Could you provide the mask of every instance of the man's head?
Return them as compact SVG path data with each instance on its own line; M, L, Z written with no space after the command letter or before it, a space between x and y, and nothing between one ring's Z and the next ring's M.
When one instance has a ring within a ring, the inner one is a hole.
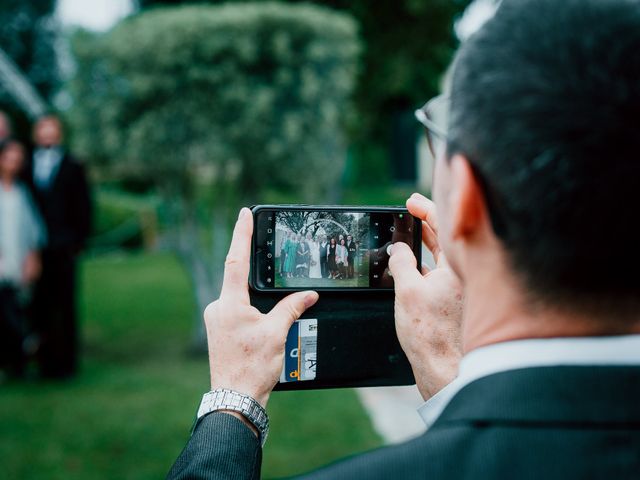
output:
M352 241L352 237L351 235L347 235L347 242L351 242Z
M37 120L33 128L33 139L36 145L40 147L48 147L57 146L61 144L63 137L63 130L61 121L56 115L45 115Z
M441 240L449 260L464 280L470 273L469 264L492 249L502 251L507 266L531 301L570 310L583 310L610 317L628 317L640 308L640 229L633 227L633 220L640 208L640 84L640 5L633 0L504 0L495 17L461 47L454 64L451 87L447 155L436 162L435 198L441 211Z

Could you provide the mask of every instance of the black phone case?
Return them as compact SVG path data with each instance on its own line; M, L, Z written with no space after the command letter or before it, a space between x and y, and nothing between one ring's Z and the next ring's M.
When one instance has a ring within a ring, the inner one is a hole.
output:
M317 303L303 314L302 318L316 318L318 323L317 335L317 356L316 379L307 381L296 381L276 384L275 390L285 391L330 388L412 385L415 381L410 365L397 339L394 321L394 292L326 291L321 293ZM264 313L268 312L276 303L291 292L263 292L250 289L251 304Z

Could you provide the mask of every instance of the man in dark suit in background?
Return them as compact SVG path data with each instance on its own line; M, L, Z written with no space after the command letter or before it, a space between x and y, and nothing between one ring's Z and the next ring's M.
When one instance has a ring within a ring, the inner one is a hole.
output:
M321 274L322 278L326 278L329 276L328 265L328 247L329 245L327 241L327 237L324 235L322 235L320 244L318 245L319 250L319 254L321 270Z
M426 128L435 163L434 203L415 193L406 203L410 212L423 221L423 241L436 257L437 267L420 275L411 249L402 242L394 244L389 265L395 281L395 319L398 338L411 364L419 390L427 402L418 410L429 430L415 440L356 456L301 477L307 479L619 479L640 478L640 233L630 215L640 209L638 182L640 175L640 8L636 0L504 0L493 19L462 45L454 62L450 92L415 113ZM228 255L221 297L204 312L208 335L212 391L204 395L191 438L169 474L169 479L258 479L262 450L267 428L265 407L282 368L284 339L292 322L319 299L316 292L297 292L285 298L266 315L250 307L247 282L253 225L251 211L242 209Z
M27 170L28 183L45 222L48 233L48 243L42 255L42 275L36 286L34 297L34 324L41 337L41 344L38 354L38 361L41 375L46 378L66 378L75 374L78 364L78 334L76 308L76 258L84 247L91 230L92 210L89 187L84 169L62 145L63 133L61 121L55 115L47 115L40 118L33 127L33 139L36 147Z

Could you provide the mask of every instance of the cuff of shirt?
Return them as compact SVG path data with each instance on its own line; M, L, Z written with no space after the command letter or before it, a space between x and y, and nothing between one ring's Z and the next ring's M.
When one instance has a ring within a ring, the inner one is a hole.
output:
M443 388L418 408L418 413L424 422L428 429L432 426L458 390L456 379Z

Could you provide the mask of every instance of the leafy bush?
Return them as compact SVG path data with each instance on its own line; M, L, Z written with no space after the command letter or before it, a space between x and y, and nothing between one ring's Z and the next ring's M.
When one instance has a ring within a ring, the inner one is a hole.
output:
M192 190L193 179L209 178L225 185L232 184L250 199L259 199L261 192L274 188L296 192L309 200L321 198L341 177L345 153L342 132L343 115L354 85L359 47L355 23L346 15L315 6L272 3L247 3L216 6L190 6L150 10L126 20L106 35L94 37L86 33L77 34L73 43L79 71L70 85L75 102L70 118L75 128L75 147L81 154L111 162L127 162L137 168L144 167L158 183L187 196Z
M157 203L153 197L128 194L117 190L100 188L96 193L95 199L96 207L96 215L94 229L94 234L90 241L90 247L96 251L126 248L127 249L137 249L149 245L157 235L157 226L155 220L157 216Z

